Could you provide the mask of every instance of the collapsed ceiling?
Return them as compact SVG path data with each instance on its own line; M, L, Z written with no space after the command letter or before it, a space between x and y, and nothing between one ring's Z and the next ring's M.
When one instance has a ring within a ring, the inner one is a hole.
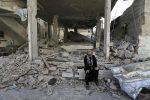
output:
M78 27L81 28L90 28L95 26L97 21L97 17L100 16L104 16L105 0L38 0L38 6L40 9L38 11L38 17L39 17L50 23L52 23L52 20L54 15L58 15L59 17L59 25L64 26L66 26L70 28ZM114 6L117 0L112 0L112 7Z

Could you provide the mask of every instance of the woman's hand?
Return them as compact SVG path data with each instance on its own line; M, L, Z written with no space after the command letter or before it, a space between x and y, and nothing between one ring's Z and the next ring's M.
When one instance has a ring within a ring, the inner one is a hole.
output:
M89 73L89 70L86 70L86 73Z

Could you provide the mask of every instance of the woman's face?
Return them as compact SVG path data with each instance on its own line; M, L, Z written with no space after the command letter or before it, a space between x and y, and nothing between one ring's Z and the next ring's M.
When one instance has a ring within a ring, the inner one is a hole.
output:
M90 57L91 56L93 55L93 51L92 50L88 50L87 53Z

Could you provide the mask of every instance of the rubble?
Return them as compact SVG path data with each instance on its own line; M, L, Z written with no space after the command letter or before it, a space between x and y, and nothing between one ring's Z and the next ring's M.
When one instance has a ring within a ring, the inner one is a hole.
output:
M5 88L13 89L20 88L18 89L24 88L37 89L41 91L46 91L44 92L48 95L52 95L54 91L57 86L63 87L63 85L67 86L71 86L75 87L80 85L84 85L83 81L85 77L84 67L84 63L83 60L87 50L85 49L77 49L77 47L75 51L74 49L71 50L68 45L69 51L66 50L61 48L54 48L58 50L49 50L47 46L39 44L41 46L40 57L33 61L32 62L28 61L28 55L23 53L19 54L19 51L17 54L11 55L7 57L0 57L0 89ZM120 98L120 95L115 91L119 91L119 86L115 85L115 80L112 73L111 68L115 68L113 69L117 75L120 73L126 73L124 77L127 78L132 78L137 75L137 72L133 73L129 73L127 72L133 69L125 69L121 67L117 68L115 67L117 66L121 66L130 64L136 61L132 60L137 56L134 57L134 46L128 43L122 41L122 45L114 43L112 44L111 55L109 60L104 59L104 53L97 50L94 51L94 55L96 56L98 62L97 62L99 70L99 81L100 85L95 87L92 83L92 89L99 92L110 92L114 98ZM91 92L90 95L92 95ZM130 75L132 74L133 76ZM137 76L140 77L142 76Z
M127 50L125 52L125 58L131 59L133 57L133 53Z
M114 68L112 68L113 76L117 79L118 79L119 82L122 90L126 92L128 95L134 99L136 99L142 89L142 88L146 87L144 88L148 88L150 87L149 83L150 81L150 77L149 79L150 75L149 73L150 71L150 67L149 69L150 62L149 61L145 62L130 64Z
M73 73L63 72L62 75L62 77L67 78L73 78Z

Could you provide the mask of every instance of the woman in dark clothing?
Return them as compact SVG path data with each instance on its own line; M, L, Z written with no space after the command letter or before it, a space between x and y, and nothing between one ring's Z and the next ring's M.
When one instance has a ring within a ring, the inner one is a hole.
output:
M87 54L84 58L84 63L85 67L84 68L86 76L85 74L85 76L86 88L89 89L89 82L93 81L97 84L95 85L98 85L98 70L99 72L97 65L97 60L95 56L93 55L93 51L92 50L88 50Z

